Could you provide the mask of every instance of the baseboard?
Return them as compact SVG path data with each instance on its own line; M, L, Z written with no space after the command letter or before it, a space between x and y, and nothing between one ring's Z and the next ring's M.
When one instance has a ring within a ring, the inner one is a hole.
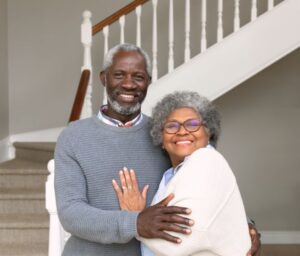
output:
M0 163L11 159L14 158L14 151L9 135L9 137L6 138L0 141Z
M261 238L262 244L300 244L300 231L261 231Z
M56 142L58 137L61 132L65 127L59 127L55 128L42 130L39 130L30 132L12 135L11 134L11 139L12 143L17 141L20 142Z

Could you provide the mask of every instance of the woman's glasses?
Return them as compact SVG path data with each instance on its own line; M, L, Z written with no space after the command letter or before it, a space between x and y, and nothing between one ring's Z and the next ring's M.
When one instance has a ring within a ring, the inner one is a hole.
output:
M199 130L201 126L205 124L202 120L196 119L189 119L181 123L174 121L166 122L164 126L164 131L169 134L174 134L178 132L182 126L184 127L186 131L191 132L195 132Z

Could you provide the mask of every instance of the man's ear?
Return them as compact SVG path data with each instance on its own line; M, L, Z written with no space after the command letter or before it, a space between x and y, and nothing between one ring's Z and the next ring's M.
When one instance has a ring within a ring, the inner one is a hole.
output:
M106 72L105 71L101 71L99 76L102 83L105 88L106 85Z

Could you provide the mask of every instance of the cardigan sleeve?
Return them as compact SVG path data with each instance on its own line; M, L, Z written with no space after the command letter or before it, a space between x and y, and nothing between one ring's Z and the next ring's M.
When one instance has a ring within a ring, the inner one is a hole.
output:
M105 210L94 207L88 203L87 194L87 183L79 162L76 159L72 146L72 141L69 137L69 133L63 132L58 140L55 152L55 191L58 215L61 223L65 230L73 235L86 240L103 244L118 243L127 243L137 235L136 225L136 221L138 213L118 210Z
M238 256L245 255L250 247L250 238L244 209L241 197L233 174L225 159L219 153L213 149L201 149L194 152L170 182L167 189L165 196L170 193L174 193L175 197L168 205L174 205L188 207L192 209L191 217L195 222L190 235L184 235L172 233L171 234L181 238L182 244L176 244L158 239L140 239L157 255L164 255L183 256L196 254L201 251L208 251L212 253L207 255Z

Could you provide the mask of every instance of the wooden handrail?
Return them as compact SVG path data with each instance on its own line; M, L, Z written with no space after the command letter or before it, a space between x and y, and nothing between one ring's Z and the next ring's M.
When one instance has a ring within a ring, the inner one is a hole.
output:
M110 25L116 21L122 16L127 14L133 11L136 7L145 3L149 1L150 0L136 0L132 2L119 10L111 15L100 22L96 24L92 27L92 35L94 35L101 31L104 27Z
M73 105L69 120L69 122L75 121L79 119L81 114L82 109L86 93L89 80L90 76L90 70L86 70L88 69L82 71L76 95Z

